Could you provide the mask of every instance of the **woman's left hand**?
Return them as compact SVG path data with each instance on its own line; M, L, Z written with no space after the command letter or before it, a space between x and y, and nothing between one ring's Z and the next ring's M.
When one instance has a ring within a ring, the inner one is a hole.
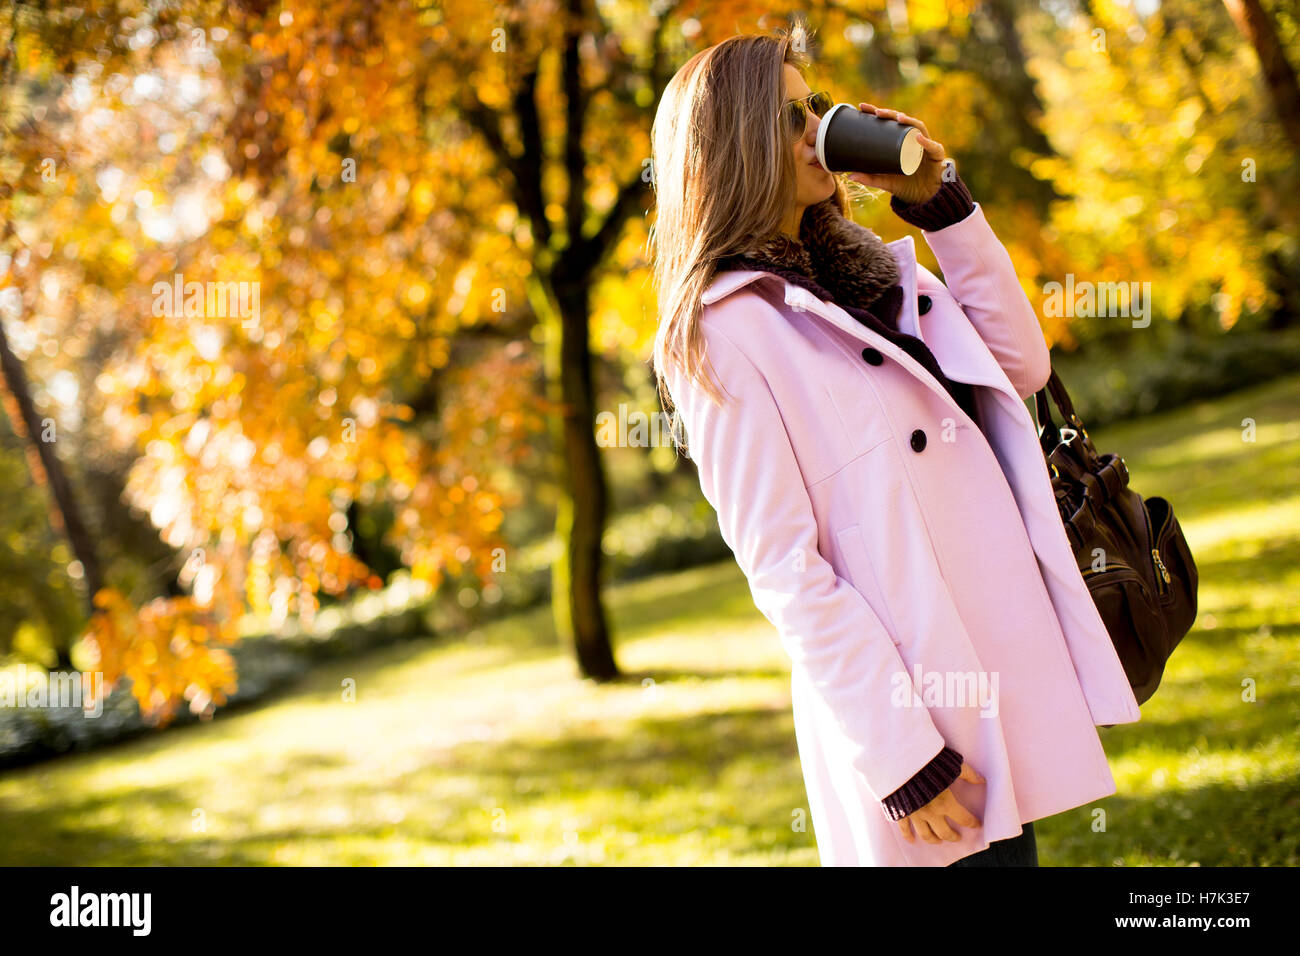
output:
M920 166L910 175L898 174L869 174L854 172L848 174L849 178L866 186L884 189L906 203L920 203L932 198L942 185L945 165L945 151L943 145L929 138L925 125L919 120L897 111L884 108L879 108L867 103L859 103L860 111L873 113L881 117L916 127L921 133L918 141L924 150Z

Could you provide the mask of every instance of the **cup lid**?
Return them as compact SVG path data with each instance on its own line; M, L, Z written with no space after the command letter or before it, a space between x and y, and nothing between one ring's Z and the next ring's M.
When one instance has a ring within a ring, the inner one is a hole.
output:
M835 172L827 165L824 145L825 137L830 121L837 111L846 107L853 108L850 103L837 103L821 118L816 136L815 151L819 163L829 172Z
M919 129L914 128L905 134L900 153L900 163L903 174L910 175L915 172L920 165L924 155L924 149L919 142L920 134Z

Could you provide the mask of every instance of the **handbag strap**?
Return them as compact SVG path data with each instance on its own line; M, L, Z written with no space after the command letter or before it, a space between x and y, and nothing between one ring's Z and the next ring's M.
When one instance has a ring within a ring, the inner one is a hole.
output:
M1071 550L1076 553L1082 550L1093 535L1096 525L1096 516L1091 499L1085 497L1076 513L1071 518L1064 520L1064 525Z
M1075 411L1073 404L1063 383L1053 367L1046 385L1035 393L1035 420L1041 434L1044 424L1052 426L1053 432L1057 430L1051 414L1047 398L1049 394L1062 414L1063 419L1082 431L1083 424Z

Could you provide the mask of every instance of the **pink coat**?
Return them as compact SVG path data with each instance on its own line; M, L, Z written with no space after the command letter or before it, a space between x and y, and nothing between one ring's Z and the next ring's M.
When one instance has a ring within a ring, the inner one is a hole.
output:
M950 379L972 384L987 439L942 386L907 354L833 305L768 272L721 272L702 297L701 327L717 380L731 395L721 411L674 369L663 370L703 487L761 613L773 624L792 663L792 705L798 747L822 865L944 866L1022 831L1022 824L1103 798L1117 790L1095 727L1138 721L1138 705L1068 544L1026 399L1046 383L1050 370L1048 348L1010 259L977 205L966 219L925 235L949 286L917 262L911 236L887 244L899 263L904 296L899 328L922 338ZM931 760L946 742L987 779L982 785L958 780L952 789L983 824L953 843L906 842L879 803Z

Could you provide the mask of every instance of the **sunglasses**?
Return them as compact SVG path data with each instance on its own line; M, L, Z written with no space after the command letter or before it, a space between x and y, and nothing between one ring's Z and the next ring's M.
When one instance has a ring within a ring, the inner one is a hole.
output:
M799 99L788 101L782 106L782 117L786 134L792 140L796 140L805 134L808 110L820 118L828 112L834 103L827 92L813 92Z

